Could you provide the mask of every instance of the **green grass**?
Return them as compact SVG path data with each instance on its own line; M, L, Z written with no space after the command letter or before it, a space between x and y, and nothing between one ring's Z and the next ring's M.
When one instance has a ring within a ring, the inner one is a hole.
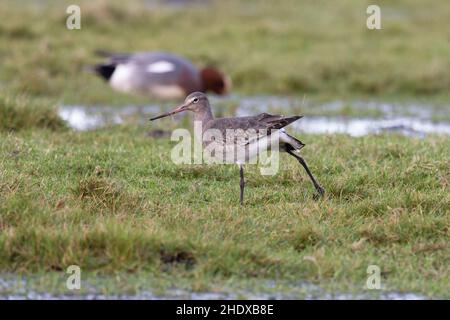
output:
M54 106L49 105L49 102L45 100L41 102L38 98L32 100L24 96L0 95L0 131L16 131L24 129L39 128L46 128L50 130L57 131L67 129L66 123L61 119L60 119Z
M407 96L448 101L450 84L450 59L449 28L444 28L450 14L450 3L445 0L435 0L432 6L419 0L379 1L382 11L382 30L376 31L366 29L366 9L370 1L347 0L338 2L283 0L274 5L267 1L212 1L206 6L188 6L180 9L162 6L154 11L144 7L141 1L131 1L125 6L118 1L79 1L82 13L82 30L69 31L65 28L66 8L72 1L42 1L27 5L7 0L0 3L0 82L2 87L18 92L54 98L67 103L111 103L120 104L147 100L115 93L96 77L83 71L84 66L98 61L93 52L99 48L122 52L145 50L166 50L176 52L190 58L198 65L215 64L231 75L235 92L288 94L331 97L337 99L361 96L389 98Z
M68 131L57 133L47 130L25 130L15 133L0 133L0 270L19 273L63 272L68 265L79 264L84 272L95 272L101 274L146 273L158 278L173 277L188 279L188 286L194 290L207 287L209 282L231 279L277 279L281 281L306 281L341 290L363 290L367 276L366 269L369 264L378 264L383 272L382 284L389 290L420 292L431 297L448 297L449 263L448 237L450 199L448 191L450 175L448 163L449 138L433 136L421 140L392 135L371 136L357 139L344 136L303 136L307 145L303 154L328 193L323 200L313 201L313 189L307 177L295 160L283 155L279 174L274 177L261 176L256 166L248 166L245 207L238 205L239 183L238 169L233 166L176 166L170 160L171 142L167 139L157 140L147 137L145 127L115 127L104 130L81 133Z
M381 1L382 31L368 31L365 26L367 1L278 1L276 7L269 1L212 1L206 6L170 7L148 10L137 0L122 4L118 1L80 1L83 30L69 31L65 28L66 7L73 2L52 0L32 2L5 0L0 3L0 275L25 275L28 279L43 276L44 290L60 289L68 265L78 264L86 275L106 277L111 293L141 286L143 278L153 279L142 287L165 288L176 286L194 290L245 287L257 288L268 279L277 281L280 291L289 290L288 283L311 282L331 292L364 292L368 265L380 265L384 290L421 293L429 297L450 297L448 287L450 281L449 226L450 137L429 135L423 140L387 134L364 137L302 135L307 145L303 154L326 191L325 199L314 201L312 184L296 161L282 154L280 171L276 177L261 176L257 167L248 167L245 207L239 206L239 173L235 166L177 166L170 161L171 142L167 139L148 138L148 127L125 125L88 132L76 132L67 128L53 107L61 104L118 105L146 103L148 99L113 92L101 79L83 71L84 66L100 60L93 55L96 48L117 51L164 50L176 52L193 60L198 65L215 64L231 75L236 93L305 97L307 105L294 106L295 111L308 115L382 116L379 110L359 109L353 101L413 101L432 106L432 120L448 120L443 104L448 109L450 78L450 50L448 21L450 4L447 0L436 0L432 6L419 0ZM323 101L345 101L341 108L323 111L313 107ZM237 107L222 101L223 109L224 114ZM170 130L169 120L157 125Z

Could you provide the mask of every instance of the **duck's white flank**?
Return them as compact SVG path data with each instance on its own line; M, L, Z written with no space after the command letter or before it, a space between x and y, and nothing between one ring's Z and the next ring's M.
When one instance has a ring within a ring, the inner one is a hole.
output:
M127 64L121 64L117 65L109 81L112 87L117 90L125 92L129 92L132 91L132 85L133 81L132 80L135 70L131 65Z

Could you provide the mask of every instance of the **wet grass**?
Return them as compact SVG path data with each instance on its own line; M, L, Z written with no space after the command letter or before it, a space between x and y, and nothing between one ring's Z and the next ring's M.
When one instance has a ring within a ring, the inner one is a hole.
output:
M177 166L170 161L171 143L168 138L156 139L147 137L146 128L121 126L97 131L80 133L69 131L55 133L49 130L24 130L0 134L0 271L5 272L26 273L64 272L68 265L77 264L86 272L108 275L145 273L157 278L174 276L185 279L187 287L196 290L211 288L209 283L226 283L227 279L277 279L281 281L305 281L340 290L364 290L367 265L375 264L381 267L383 288L390 290L419 292L431 297L448 297L449 261L448 239L450 198L449 194L450 168L448 164L449 138L434 136L421 140L393 135L352 138L345 136L304 136L304 156L327 191L324 200L314 201L312 187L306 175L294 160L283 154L279 173L274 177L261 176L257 167L249 166L247 172L246 202L244 208L238 204L239 182L238 170L233 166Z
M7 0L0 3L0 83L4 88L33 96L53 97L66 103L115 104L148 101L144 98L137 98L115 93L99 79L83 71L84 65L100 61L92 54L97 48L117 51L162 50L173 51L191 58L197 65L216 64L232 76L235 91L243 93L288 94L331 97L335 99L375 96L379 98L418 97L448 102L450 83L450 44L445 40L450 36L449 29L441 27L447 24L450 11L450 3L445 0L437 0L432 7L420 0L378 2L382 11L382 30L372 32L366 28L366 9L370 1L347 0L336 3L309 1L283 0L275 6L269 2L257 1L206 1L204 5L178 7L162 6L152 9L140 1L129 1L126 6L117 1L79 1L82 12L82 30L69 31L65 28L66 8L70 1L41 1L26 5L21 2Z

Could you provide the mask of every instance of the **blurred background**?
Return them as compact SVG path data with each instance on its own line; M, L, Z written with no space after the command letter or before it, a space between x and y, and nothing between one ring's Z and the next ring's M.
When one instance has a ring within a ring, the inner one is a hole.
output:
M329 116L311 120L310 127L318 128L317 132L353 132L349 127L363 126L365 131L391 129L408 133L439 132L450 133L446 124L450 119L449 97L450 81L450 29L445 27L450 16L449 1L437 0L431 5L418 0L380 1L382 30L369 30L366 26L367 8L372 2L347 0L336 2L283 0L275 4L271 1L154 0L110 1L78 1L81 11L81 30L66 29L67 8L73 1L22 1L5 0L0 3L0 91L3 98L9 96L13 100L24 95L38 104L59 106L63 116L77 128L87 128L93 120L86 117L90 106L123 106L152 104L152 98L119 93L109 87L99 78L85 71L86 66L101 62L95 50L118 52L161 51L173 52L190 60L198 67L213 65L221 69L232 79L233 89L228 98L218 101L218 115L244 114L270 110L276 112L298 112L310 116ZM350 122L336 116L358 118L391 118L391 122L382 122L374 128L367 128L368 123ZM429 120L424 127L413 120ZM432 122L445 122L434 128ZM392 120L393 114L401 118Z
M115 93L99 79L83 71L84 66L100 61L93 53L99 49L121 52L164 50L179 54L191 60L197 65L215 64L232 78L234 93L244 95L285 95L330 100L352 100L369 99L430 101L439 103L448 101L450 84L450 29L445 27L450 16L450 5L448 1L438 0L431 5L418 0L392 1L378 1L382 17L382 30L368 30L366 26L366 8L372 1L307 1L285 0L274 3L270 1L158 0L127 1L126 5L120 1L76 1L81 9L81 30L67 30L65 25L68 15L65 9L74 1L58 1L46 0L26 1L3 0L0 5L0 87L3 93L24 94L33 97L53 99L62 104L123 104L148 102L148 98L138 98Z

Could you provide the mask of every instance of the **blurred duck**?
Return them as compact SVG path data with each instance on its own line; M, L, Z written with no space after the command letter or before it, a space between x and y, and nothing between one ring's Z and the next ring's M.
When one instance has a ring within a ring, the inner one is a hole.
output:
M199 91L206 92L210 91L220 95L226 94L229 90L231 85L230 79L220 71L212 67L206 67L199 70L189 61L179 56L170 53L162 52L143 52L132 54L111 53L98 50L97 54L107 58L104 63L93 66L93 70L110 84L115 89L122 92L146 95L162 99L181 99L192 92Z

